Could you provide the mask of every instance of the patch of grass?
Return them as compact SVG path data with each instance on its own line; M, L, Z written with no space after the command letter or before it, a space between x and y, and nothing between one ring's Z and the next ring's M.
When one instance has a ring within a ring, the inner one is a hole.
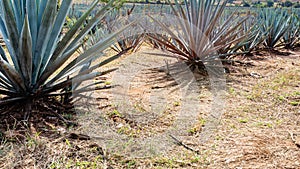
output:
M116 131L120 134L129 134L131 132L131 128L128 126L123 126L121 127Z
M244 106L237 107L237 111L238 110L244 113L250 113L252 111L251 108L248 107L248 106L242 105Z
M72 152L73 148L68 148L61 157L55 157L52 161L48 166L48 168L55 169L62 168L69 169L78 168L82 169L84 168L94 169L103 168L103 159L102 155L96 155L91 152L79 150L76 153ZM67 154L71 153L70 155ZM64 156L67 155L69 156Z
M295 91L293 94L293 95L298 96L300 96L300 92L299 91Z
M280 119L276 119L275 121L276 125L281 125L283 122L284 121Z
M111 117L123 117L123 116L119 111L115 109L116 110L114 110L108 114L110 118Z
M136 160L130 159L132 160L125 160L120 162L125 166L126 166L127 169L134 168L136 168L136 162L137 164Z
M176 107L180 106L180 102L178 101L176 101L172 104Z
M260 127L264 126L264 122L256 122L254 125L254 126L259 127Z
M218 134L215 138L215 140L223 140L223 137L219 135Z
M293 71L283 72L270 79L268 79L259 83L252 87L252 92L246 95L246 98L251 101L256 102L266 100L264 99L270 100L270 96L277 102L271 101L275 104L272 106L275 106L284 102L290 105L294 106L298 106L300 102L289 99L292 97L298 96L300 92L298 91L293 91L295 90L295 86L297 86L299 81L300 81L299 71L297 70L291 70Z
M192 156L191 163L199 163L201 159L202 158L198 155L195 155L193 158Z
M200 131L201 131L202 127L205 126L206 122L207 121L203 118L199 118L198 121L198 123L192 128L187 131L189 134L193 135Z
M189 151L184 150L173 154L172 156L160 156L156 157L151 160L151 165L156 169L160 169L179 168L196 168L198 169L202 168L206 168L210 163L209 159L208 159L210 151L208 150L206 150L200 151L200 154L196 154Z
M229 127L233 129L237 129L236 125L234 124L230 124Z
M286 100L285 96L280 95L281 96L279 96L276 98L280 101L282 101Z
M274 126L270 123L265 123L265 126L269 127L267 128L272 128Z
M179 167L177 163L176 165L176 160L175 162L174 158L170 158L163 157L156 159L154 162L154 166L161 166L170 168Z
M197 131L198 131L200 130L195 127L194 127L188 130L189 135L190 134L193 135L197 133Z
M297 106L300 105L300 102L296 101L292 101L288 103L293 106Z
M111 85L113 83L109 81L105 81L104 84L107 85Z
M66 145L71 148L72 146L69 140L67 139L65 139Z
M255 96L252 94L250 94L246 96L247 99L253 101L255 100Z
M232 95L236 94L235 89L232 87L231 86L228 90L231 95Z
M243 123L247 123L249 120L247 118L243 118L238 120L240 121L238 122Z
M254 127L267 128L271 128L278 127L283 124L284 120L282 119L278 119L278 117L275 118L269 117L267 121L265 121L262 119L256 119L259 120L255 122L251 125ZM259 121L260 120L262 121Z

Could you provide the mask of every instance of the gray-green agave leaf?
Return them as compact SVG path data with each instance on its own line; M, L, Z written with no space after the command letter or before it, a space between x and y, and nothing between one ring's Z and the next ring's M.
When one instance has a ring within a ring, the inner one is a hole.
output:
M95 0L87 11L66 32L62 30L69 10L71 5L72 0L62 0L60 4L57 0L2 0L0 3L1 12L0 13L0 33L4 39L5 45L0 47L0 94L2 98L0 101L0 105L11 103L22 100L30 100L32 101L51 96L75 92L80 93L85 91L78 87L82 82L92 79L96 76L100 76L110 71L98 72L93 72L96 68L90 63L99 57L98 53L111 46L116 40L118 34L129 26L125 26L99 41L89 49L85 51L80 55L74 55L78 49L84 42L92 28L104 17L115 1L111 0L99 10L98 9L94 17L90 18L91 11L95 11L98 3L102 0ZM114 55L109 61L116 59ZM84 24L88 19L88 24L84 26ZM98 66L104 65L99 62Z

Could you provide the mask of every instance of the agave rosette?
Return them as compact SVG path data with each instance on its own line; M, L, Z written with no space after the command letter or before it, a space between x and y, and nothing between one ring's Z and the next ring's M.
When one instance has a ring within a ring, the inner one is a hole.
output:
M264 33L260 28L261 24L262 24L261 20L258 20L256 16L252 15L250 15L250 17L244 22L242 26L242 31L243 29L241 36L245 35L246 33L246 37L242 41L235 45L233 51L248 55L255 50L259 49L260 46L265 39L268 32L266 29Z
M300 36L300 19L298 15L297 15L295 11L290 11L291 19L289 23L289 28L285 33L283 36L282 40L282 44L283 44L285 48L289 49L293 49L299 44Z
M265 40L264 39L263 44L266 48L273 49L281 45L279 42L283 37L287 30L290 29L291 25L289 24L291 19L291 16L287 14L287 12L281 9L265 8L267 9L262 9L260 13L259 14L258 19L261 23L260 26L261 32L267 32Z
M112 45L118 35L126 28L122 28L98 42L79 55L74 55L83 44L90 31L106 13L110 8L114 1L112 0L100 9L96 13L92 18L88 19L90 15L100 1L96 0L92 3L90 8L82 15L66 33L62 33L63 26L72 2L72 0L63 0L59 5L57 0L2 0L0 3L1 11L0 24L0 30L6 45L0 47L0 93L3 97L0 101L0 105L8 104L17 101L26 101L28 104L42 98L73 93L79 94L92 89L93 84L86 84L85 86L79 87L81 83L112 71L95 72L94 70L116 58L117 57L113 57L91 66L90 63L100 56L97 54ZM88 23L83 27L87 19Z
M164 30L168 36L162 39L157 38L154 36L149 36L154 39L159 43L166 47L166 49L180 59L184 60L193 67L204 67L205 62L212 59L217 59L221 56L226 56L227 53L217 52L223 49L228 48L241 41L246 36L238 36L242 30L240 28L246 17L242 18L233 13L223 20L221 20L227 1L213 0L196 0L184 1L184 5L180 4L177 0L175 0L175 5L172 5L173 12L176 16L172 23L177 24L172 27L168 27L164 22L159 20L160 19L153 18Z

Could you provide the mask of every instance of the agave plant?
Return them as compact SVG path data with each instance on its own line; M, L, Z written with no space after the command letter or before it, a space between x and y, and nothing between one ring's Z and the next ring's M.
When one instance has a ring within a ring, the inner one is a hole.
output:
M118 9L114 9L111 14L105 17L106 27L102 27L102 28L98 30L98 32L94 34L94 39L98 39L103 36L100 34L104 34L114 32L116 28L121 27L124 25L128 24L128 22L132 22L129 20L133 20L131 16L133 15L133 12L135 8L135 4L129 8L128 9L124 8L122 10ZM137 27L129 29L128 29L124 32L121 34L119 39L116 43L112 45L111 49L118 53L125 53L129 51L129 50L134 51L138 50L142 44L144 40L145 35L137 29L141 29L137 25Z
M171 6L176 17L173 21L173 27L168 27L164 22L156 18L153 18L165 31L169 36L168 38L159 39L154 36L150 36L164 46L166 46L167 50L176 55L172 55L185 61L190 65L192 69L196 68L205 69L204 62L211 59L215 59L225 55L217 52L242 40L245 36L237 37L241 30L240 27L245 19L241 19L235 15L235 13L229 16L223 21L220 20L226 6L227 1L215 0L194 0L184 1L183 6L176 0L174 5ZM174 27L176 23L179 27Z
M299 16L295 15L297 14L293 12L291 15L291 19L289 23L289 28L285 33L283 36L282 41L282 43L286 49L293 49L299 44L300 36L300 21Z
M164 28L161 27L156 25L157 24L153 24L153 21L152 21L147 18L145 19L144 19L141 25L142 29L146 30L145 37L145 42L151 46L151 47L163 50L165 50L167 49L165 45L164 47L164 44L159 42L155 39L159 39L161 41L165 41L167 42L171 40L170 38L164 29ZM172 25L172 23L170 23L166 22L165 24L164 22L164 26L171 27ZM163 14L160 14L159 12L158 16L162 16L163 18Z
M84 40L91 29L103 17L114 1L112 0L98 11L93 18L89 19L88 23L82 29L82 26L90 14L101 0L95 0L90 7L76 22L66 33L62 33L62 28L71 5L71 0L62 0L59 10L57 7L57 0L2 0L0 3L1 10L0 25L0 30L5 42L6 46L0 47L0 93L2 96L0 103L1 109L5 105L20 102L24 105L26 112L30 113L32 105L38 100L73 94L74 98L78 94L91 90L92 84L87 84L82 87L78 86L83 82L89 80L107 73L112 70L108 70L103 72L92 71L115 58L110 58L93 66L90 63L99 56L98 53L111 45L118 34L125 29L125 27L108 36L104 39L96 43L80 55L74 55L78 49L84 42ZM67 100L71 102L72 98Z
M170 41L169 37L167 35L159 33L145 33L146 37L145 42L150 45L154 48L161 49L161 50L165 50L167 49L166 46L164 46L161 42L165 41L164 42L168 43L168 41ZM159 39L160 41L159 43L156 39Z
M265 39L268 32L269 31L263 32L262 32L260 28L260 24L263 24L262 21L258 20L257 19L255 16L251 15L243 24L242 27L242 31L243 29L241 36L246 35L245 39L240 42L233 47L233 51L235 52L239 52L246 55L252 55L250 54L254 51L252 50L257 50L262 43Z
M227 59L229 55L230 56L232 55L239 54L234 50L238 43L229 43L236 39L240 39L237 41L247 41L247 37L249 36L250 31L244 29L244 26L249 19L251 15L249 14L244 14L242 11L241 13L230 8L226 10L225 11L219 20L219 25L221 26L216 27L215 33L221 31L218 29L222 29L224 28L223 24L228 24L228 19L233 23L241 23L241 25L239 24L231 31L225 36L222 35L214 44L218 46L221 43L228 44L222 48L218 50L218 53L221 54L221 58L223 59ZM226 37L231 37L226 40L228 41L224 41L224 38L228 38ZM243 15L245 15L248 17L243 17ZM247 20L244 19L247 18Z
M261 32L269 32L266 36L266 38L263 43L265 47L269 49L273 49L279 46L280 45L280 41L283 37L286 32L290 27L291 25L289 24L291 17L284 10L268 8L261 10L261 11L258 17L258 20L260 20L262 24L260 25Z

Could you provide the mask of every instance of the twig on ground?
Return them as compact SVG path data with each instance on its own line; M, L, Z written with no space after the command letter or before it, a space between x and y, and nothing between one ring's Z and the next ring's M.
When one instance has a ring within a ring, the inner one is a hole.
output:
M192 148L188 146L181 141L177 139L177 138L170 134L169 136L174 140L177 145L182 146L188 150L189 150L196 153L196 154L200 154L199 150L195 150Z
M42 104L42 106L48 110L64 122L68 125L71 126L71 125L75 125L76 127L77 124L64 118L64 117L51 108L45 104Z

